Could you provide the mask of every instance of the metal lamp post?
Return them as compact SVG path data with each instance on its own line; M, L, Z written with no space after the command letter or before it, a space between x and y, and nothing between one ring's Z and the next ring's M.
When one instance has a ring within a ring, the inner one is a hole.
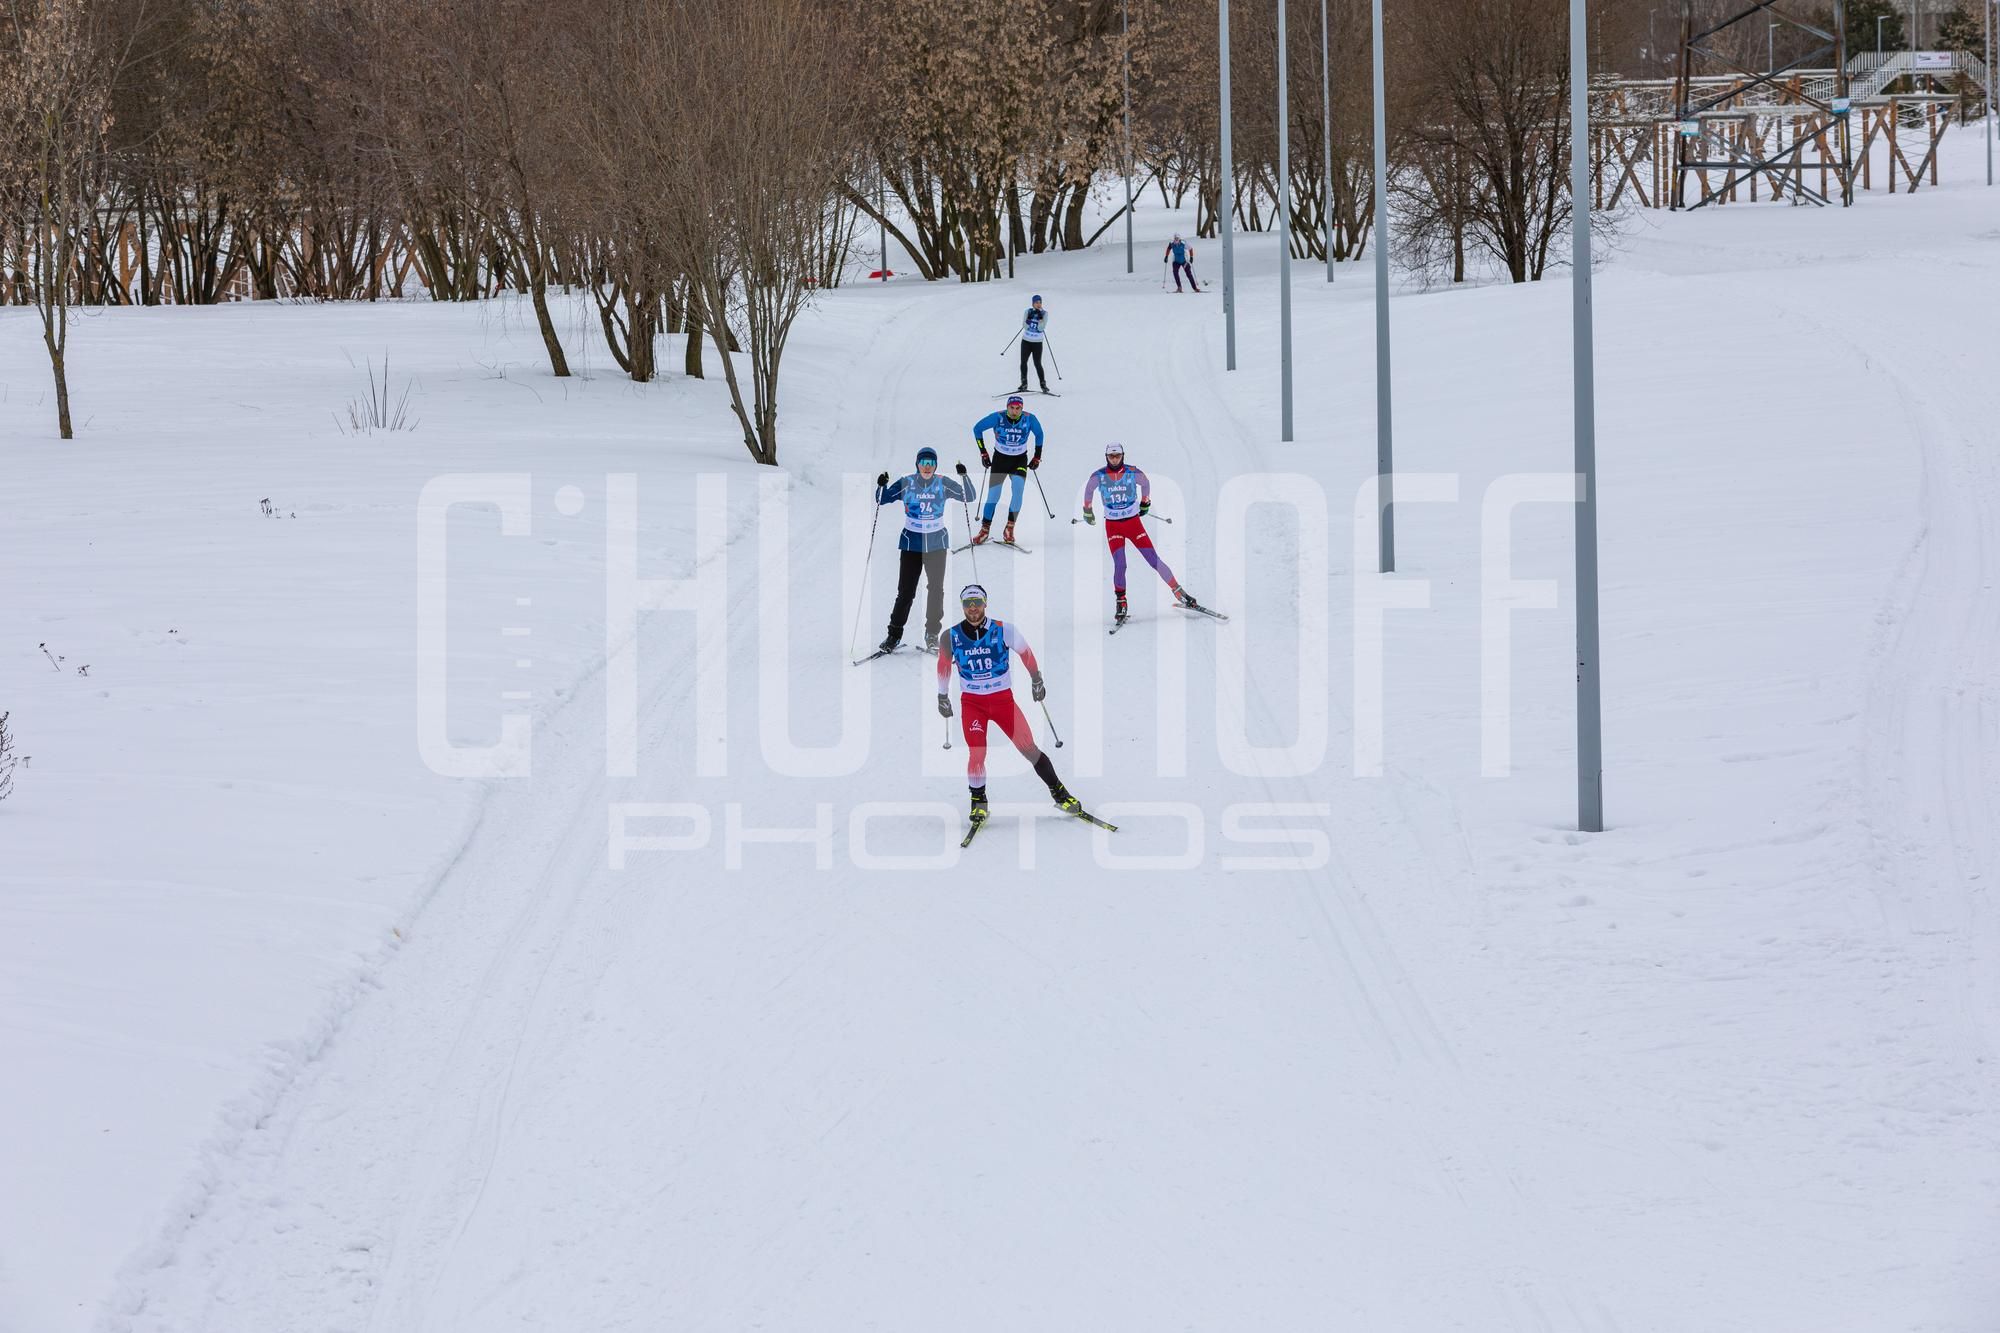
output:
M1226 369L1237 369L1233 243L1233 161L1231 123L1229 0L1219 0L1220 102L1221 178L1219 196L1219 211L1223 250L1223 302L1225 315Z
M1575 518L1578 824L1581 831L1596 832L1604 829L1599 654L1594 395L1594 344L1592 303L1587 15L1587 0L1570 0L1572 150L1570 168L1574 264L1573 321L1574 461L1578 490Z
M1281 369L1281 441L1293 441L1293 397L1291 343L1291 241L1290 210L1287 42L1286 0L1277 0L1277 84L1278 114L1277 213L1278 217Z
M1373 222L1376 334L1376 396L1378 471L1378 570L1383 573L1394 571L1393 493L1393 448L1388 248L1390 236L1387 181L1386 112L1383 0L1372 0L1373 164Z
M1133 202L1132 157L1130 126L1129 29L1126 0L1121 0L1121 36L1123 47L1123 91L1124 97L1123 118L1125 197L1125 233L1128 275L1134 273Z
M1322 38L1322 83L1324 160L1322 209L1327 282L1332 283L1335 279L1333 239L1333 217L1336 198L1333 173L1331 84L1330 79L1330 35L1327 0L1321 0Z

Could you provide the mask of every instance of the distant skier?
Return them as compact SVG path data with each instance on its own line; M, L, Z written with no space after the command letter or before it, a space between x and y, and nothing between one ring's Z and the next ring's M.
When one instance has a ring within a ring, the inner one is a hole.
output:
M989 733L998 732L1010 740L1046 785L1057 807L1070 814L1082 814L1082 806L1062 785L1049 758L1036 745L1031 727L1019 708L1011 689L1011 662L1017 653L1030 676L1032 698L1040 703L1047 693L1033 652L1017 628L986 616L987 594L981 584L966 584L961 593L964 621L952 627L940 644L937 661L939 713L946 719L954 715L948 691L954 665L960 681L961 730L968 748L968 782L970 789L970 817L975 829L987 818L986 751Z
M1195 278L1192 267L1193 250L1178 232L1167 245L1162 260L1171 260L1173 277L1176 292L1182 291L1181 276L1185 270L1189 286L1197 293L1201 290Z
M1025 392L1028 388L1028 368L1031 355L1042 393L1049 393L1046 373L1042 364L1045 337L1049 314L1043 306L1043 298L1038 293L1031 298L1031 305L1024 313L1020 339L1020 381L1015 392Z
M1002 486L1012 486L1002 543L1011 544L1015 541L1015 522L1023 502L1027 470L1039 468L1044 446L1044 430L1036 415L1026 412L1022 397L1010 395L1002 411L991 413L973 425L973 435L982 465L988 468L981 527L971 540L974 545L987 542ZM983 434L993 431L993 448L990 454ZM1029 451L1030 436L1033 442L1032 457Z
M898 544L901 553L897 595L879 652L886 653L898 647L912 605L920 573L928 577L925 650L936 648L942 625L945 571L949 544L947 500L971 501L973 493L966 468L960 463L956 480L938 474L938 454L926 445L916 454L916 472L891 482L886 471L877 476L877 505L903 503L906 523Z
M1131 543L1160 576L1180 603L1191 608L1199 606L1195 598L1180 585L1170 568L1160 559L1142 522L1150 509L1150 482L1143 470L1125 465L1123 444L1111 443L1105 449L1106 465L1090 476L1083 497L1083 518L1093 526L1097 521L1091 500L1101 492L1105 501L1106 536L1113 559L1113 576L1116 621L1122 624L1128 617L1125 544Z

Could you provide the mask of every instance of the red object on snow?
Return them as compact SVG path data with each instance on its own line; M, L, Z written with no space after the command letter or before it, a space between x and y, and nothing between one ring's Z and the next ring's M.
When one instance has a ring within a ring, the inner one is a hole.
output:
M892 271L883 270L869 272L868 277L871 280L884 280L894 275Z

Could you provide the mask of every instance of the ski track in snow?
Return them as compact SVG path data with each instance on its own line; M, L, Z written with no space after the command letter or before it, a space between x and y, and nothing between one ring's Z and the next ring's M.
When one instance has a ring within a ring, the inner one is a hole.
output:
M465 1241L480 1221L498 1158L532 1152L515 1134L523 1096L543 1097L570 1040L589 1020L593 994L663 906L643 876L602 874L602 810L613 796L586 732L602 707L600 676L571 698L558 734L554 809L541 771L532 790L498 789L482 837L460 860L383 979L384 990L336 1040L245 1149L246 1177L197 1222L177 1266L211 1274L193 1290L150 1291L124 1328L151 1333L186 1327L277 1326L403 1330L489 1326L516 1283L466 1270ZM1471 1226L1538 1210L1476 1137L1455 1060L1347 866L1331 883L1297 872L1286 895L1259 894L1256 925L1275 952L1287 933L1308 932L1319 960L1318 1020L1352 1078L1372 1091L1341 1128L1359 1144L1411 1136L1428 1156L1429 1187ZM1191 495L1213 496L1222 480L1203 441L1219 432L1251 438L1218 401L1193 401L1181 388L1200 369L1203 329L1187 317L1153 323L1142 352L1172 431L1149 440L1150 468L1179 479ZM1577 1317L1572 1302L1534 1270L1534 1229L1508 1242L1509 1258L1462 1286L1495 1294L1476 1317L1476 1326L1539 1329L1612 1326ZM904 321L875 402L874 437L895 463L904 442L933 438L939 423L915 419L906 388L936 310ZM674 663L644 701L645 754L667 753L680 743L692 679L668 647L669 629L649 624L642 661ZM1381 831L1386 853L1417 862L1424 854L1400 813L1377 802L1373 816L1352 823ZM939 909L1040 959L985 908L951 903ZM1309 801L1326 796L1301 779L1260 779L1266 800ZM1435 1215L1427 1220L1460 1268L1480 1248ZM913 956L926 950L929 933L870 914ZM755 620L731 617L731 660L748 660ZM1255 680L1248 702L1255 724L1282 734ZM1213 648L1194 651L1189 675L1214 670ZM1190 626L1192 636L1243 631L1238 625ZM591 1326L622 1326L613 1312L596 1311ZM1181 524L1183 566L1197 524ZM1086 448L1073 428L1062 433L1065 450ZM667 895L687 907L700 888ZM528 1327L532 1302L510 1312Z
M739 754L726 778L688 780L695 707L683 617L651 614L639 626L641 780L604 776L601 667L538 727L535 778L490 789L473 836L428 892L411 929L212 1173L214 1183L129 1270L99 1323L103 1333L715 1328L1358 1328L1578 1331L1776 1328L1769 1309L1720 1311L1701 1267L1726 1244L1767 1229L1682 1140L1771 1105L1749 1084L1736 1105L1640 1115L1644 1089L1598 1110L1525 1085L1551 1069L1588 1099L1587 1047L1564 1051L1564 982L1615 981L1605 1026L1661 999L1629 974L1663 965L1681 940L1622 955L1563 937L1523 955L1554 975L1516 978L1482 952L1522 846L1476 840L1449 785L1391 757L1386 779L1345 781L1352 691L1335 629L1327 760L1315 776L1231 778L1232 795L1331 805L1332 862L1325 871L1167 880L1015 873L1007 814L945 875L785 874L775 848L756 876L723 871L712 854L604 868L606 806L636 799L742 800L764 824L801 822ZM1548 894L1664 860L1804 845L1795 874L1814 875L1850 846L1867 861L1886 929L1877 954L1835 936L1798 943L1861 964L1908 955L1957 1005L1942 1036L1909 1019L1912 1040L1957 1042L1955 1070L1908 1077L1932 1102L1877 1108L1970 1146L1994 1119L2000 929L1991 910L2000 729L2000 598L1995 597L2000 465L1985 442L1996 405L1979 352L1960 353L1958 387L1934 394L1924 346L1843 341L1861 373L1888 383L1922 454L1924 527L1887 590L1869 669L1854 782L1824 823L1661 845L1531 830ZM1049 278L1056 318L1090 300L1123 340L1050 331L1073 355L1064 399L1030 401L1050 428L1047 532L1031 478L1022 514L1037 554L985 574L1003 599L1019 580L1083 563L1109 588L1102 532L1067 525L1069 473L1116 435L1140 466L1194 498L1154 539L1189 588L1210 601L1212 502L1229 474L1291 468L1290 453L1237 411L1219 368L1220 312L1112 281ZM986 406L987 344L956 354L966 328L1004 327L1021 305L1019 287L893 290L843 376L878 388L842 399L830 441L797 446L797 508L842 472L905 471L918 444L935 444L948 470ZM939 744L926 655L878 663L871 761L853 778L795 787L882 799L963 798L962 772L917 771ZM1864 1057L1801 1057L1775 1073L1826 1151L1812 1198L1837 1220L1901 1161L1874 1151L1869 1118L1821 1090ZM1065 574L1055 573L1029 636L1045 659L1093 634L1111 673L1140 672L1156 636L1184 633L1196 712L1228 638L1276 632L1242 605L1230 623L1155 618L1136 636L1070 623ZM1620 1132L1661 1135L1629 1213L1704 1234L1632 1267L1648 1233L1611 1213L1592 1174ZM1129 701L1103 777L1071 775L1082 745L1051 753L1086 805L1213 796L1196 781L1147 787L1117 756L1151 714ZM1935 1220L1962 1303L1995 1290L1979 1242ZM1253 664L1241 705L1247 734L1285 737L1289 721ZM1043 867L1083 856L1095 831L1046 820L1037 836ZM729 615L727 661L741 672L768 649L754 614ZM1346 499L1330 487L1334 615L1346 609ZM756 496L732 478L729 556L741 574ZM793 611L840 600L838 559L792 589ZM894 540L890 510L875 549L869 618L886 609ZM1977 1328L1990 1312L1900 1310L1910 1328ZM1039 800L1039 787L995 755L995 801ZM1802 1288L1748 1271L1714 1276L1720 1293ZM1269 567L1291 567L1291 539L1252 532ZM813 626L781 651L807 662L833 642ZM1807 325L1835 325L1849 307L1829 298ZM1961 1155L1993 1190L1994 1153ZM1552 1053L1525 1071L1517 1057L1545 1035ZM1135 604L1160 590L1133 558ZM1661 1087L1657 1065L1606 1072ZM977 567L976 549L947 570L952 589ZM1685 1309L1658 1303L1672 1284L1691 1286ZM1060 723L1089 704L1051 696Z

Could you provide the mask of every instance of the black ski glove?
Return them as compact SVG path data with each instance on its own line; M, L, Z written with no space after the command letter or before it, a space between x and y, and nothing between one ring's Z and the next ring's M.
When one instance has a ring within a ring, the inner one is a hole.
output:
M1028 465L1030 469L1038 469L1041 461L1042 456L1038 451L1031 459Z
M979 447L979 455L983 467L991 468L991 460L988 451L982 443Z
M969 476L968 470L962 462L955 463L957 474L963 478Z
M887 488L889 481L889 477L886 471L878 473L877 484L878 490L882 490Z
M1089 525L1095 526L1097 520L1094 511L1086 507L1083 512L1084 521Z
M1031 689L1032 699L1036 702L1042 702L1046 696L1046 690L1043 678L1039 673L1032 673L1031 678Z
M1139 512L1142 517L1149 515L1150 505L1150 499L1141 500Z
M948 694L939 692L937 699L939 712L942 717L949 718L954 715Z

